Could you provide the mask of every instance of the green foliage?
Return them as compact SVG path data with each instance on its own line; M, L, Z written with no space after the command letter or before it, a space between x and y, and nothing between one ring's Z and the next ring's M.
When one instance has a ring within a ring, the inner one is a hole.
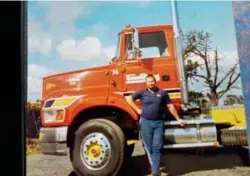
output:
M241 95L242 96L232 95L227 95L226 99L224 101L224 105L229 105L240 104L244 104L243 96Z

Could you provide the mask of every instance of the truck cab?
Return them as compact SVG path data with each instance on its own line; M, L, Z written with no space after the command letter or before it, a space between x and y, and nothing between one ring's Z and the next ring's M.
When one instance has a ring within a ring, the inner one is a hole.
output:
M162 25L160 26L136 27L134 28L128 27L121 31L118 36L118 41L116 54L114 58L112 58L109 70L110 72L111 88L109 92L119 94L128 95L136 91L145 87L145 78L147 74L153 74L157 81L157 86L162 89L168 91L171 98L176 107L179 108L181 103L181 98L180 85L178 73L178 63L176 57L174 45L173 30L172 25Z

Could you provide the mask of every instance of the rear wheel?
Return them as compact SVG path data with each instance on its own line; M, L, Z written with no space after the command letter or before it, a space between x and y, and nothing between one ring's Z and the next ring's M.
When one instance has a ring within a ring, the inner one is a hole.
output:
M120 169L123 161L125 139L124 135L119 127L114 123L108 120L102 119L94 119L96 120L91 120L81 125L78 129L75 134L75 142L73 148L71 151L71 161L73 166L75 170L78 175L82 175L101 176L116 175Z
M220 136L222 145L227 146L247 146L248 144L247 133L246 129L221 129L221 134Z

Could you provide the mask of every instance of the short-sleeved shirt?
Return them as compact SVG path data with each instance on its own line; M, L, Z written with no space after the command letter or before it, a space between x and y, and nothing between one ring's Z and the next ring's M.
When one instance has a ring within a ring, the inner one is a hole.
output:
M162 120L164 116L165 112L165 109L166 105L171 103L170 97L169 96L167 92L158 88L156 90L154 93L151 92L146 88L135 92L135 93L132 94L132 97L134 101L138 99L141 101L142 111L141 117L146 119L153 120Z

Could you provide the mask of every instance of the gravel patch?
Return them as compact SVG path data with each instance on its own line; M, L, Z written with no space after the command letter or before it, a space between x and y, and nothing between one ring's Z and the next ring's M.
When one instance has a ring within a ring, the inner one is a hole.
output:
M177 176L181 175L186 176L250 176L250 167L246 166L248 157L248 153L247 149L241 148L236 149L234 148L221 148L214 150L215 149L207 150L200 152L195 151L173 150L165 151L161 161L161 166L162 176ZM37 154L33 155L29 155L27 158L27 176L76 176L76 174L74 173L68 156L58 156L50 155ZM130 161L127 163L122 171L121 175L138 176L145 176L150 175L149 168L149 164L146 157L145 152L139 142L135 148L133 155Z

